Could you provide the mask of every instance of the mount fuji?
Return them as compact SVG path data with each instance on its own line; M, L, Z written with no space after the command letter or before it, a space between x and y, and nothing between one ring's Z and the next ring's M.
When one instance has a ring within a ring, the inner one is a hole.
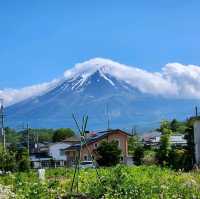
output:
M146 82L142 72L119 64L115 62L98 58L96 58L77 65L73 68L66 71L65 76L52 86L43 92L7 107L5 112L8 116L8 124L14 127L28 121L32 127L42 128L43 127L53 128L64 127L70 127L74 128L74 123L72 119L72 112L81 117L84 113L89 116L89 129L103 129L107 128L107 121L110 120L110 128L114 128L131 129L136 124L141 131L157 127L162 119L171 119L176 118L182 120L191 115L195 105L199 103L197 99L187 99L167 97L163 95L163 89L158 90L157 95L153 94L153 89L158 87L152 78L151 83L154 86L149 89L150 83ZM140 87L139 84L142 80L146 86ZM174 92L172 88L168 90L169 95ZM139 73L141 77L135 75Z

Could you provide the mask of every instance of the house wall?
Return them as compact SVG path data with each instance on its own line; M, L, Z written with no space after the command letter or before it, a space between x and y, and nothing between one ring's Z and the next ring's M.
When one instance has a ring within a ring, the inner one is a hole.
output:
M54 160L66 160L66 156L64 152L63 153L62 155L60 151L61 151L61 150L66 148L70 146L70 144L64 143L56 143L49 146L49 152L48 152L50 156L52 156Z
M122 151L123 162L127 162L126 161L128 154L128 136L125 134L118 132L114 132L109 134L107 134L109 135L105 138L92 143L87 145L87 147L83 147L81 151L81 160L89 160L90 158L90 152L94 157L95 155L96 154L92 152L99 146L101 142L106 141L110 142L114 140L118 141L119 143L119 147ZM89 149L89 154L88 152Z
M200 164L200 121L198 120L197 119L194 123L194 135L195 151L195 159L197 164Z

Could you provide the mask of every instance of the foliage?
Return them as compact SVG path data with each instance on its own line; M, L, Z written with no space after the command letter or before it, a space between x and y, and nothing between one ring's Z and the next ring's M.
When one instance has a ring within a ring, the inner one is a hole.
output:
M179 169L183 169L187 171L192 169L194 162L195 158L194 157L194 150L195 152L194 145L193 124L193 119L188 119L187 121L183 122L178 121L175 119L170 122L171 121L164 121L162 122L159 130L162 132L160 148L157 151L157 152L156 156L159 164L163 165L167 165L174 169L178 170ZM186 136L184 136L187 141L187 146L177 147L179 146L170 146L170 141L169 143L170 136L174 133L178 133L176 132L184 134Z
M12 148L8 148L5 150L3 150L2 144L0 147L0 170L5 172L10 171L28 171L26 170L30 169L30 165L28 153L26 149L21 149L15 150L17 149L10 147Z
M143 164L142 163L142 160L144 156L144 148L141 143L140 138L137 133L133 133L131 137L130 135L128 142L128 146L129 154L131 154L133 156L134 164L139 165Z
M157 163L156 160L156 152L153 150L145 150L144 152L144 156L142 161L144 165L155 165Z
M139 144L140 146L140 139L137 133L133 133L132 136L129 137L128 142L128 148L129 154L132 154L132 156L135 150L138 146Z
M187 123L184 121L179 121L175 119L174 119L171 121L165 120L161 122L160 128L157 129L158 131L163 132L164 129L169 129L171 130L173 134L184 134L187 127Z
M14 171L16 167L16 165L15 154L13 152L5 151L1 151L0 154L0 170L5 172L10 171Z
M140 145L138 146L136 147L138 148L135 148L133 156L134 160L134 164L137 165L141 165L143 163L144 153L144 147Z
M38 142L36 141L41 142L52 142L53 135L54 131L53 129L47 129L41 128L43 129L28 129L29 131L29 136L30 144L33 143ZM27 143L27 130L24 130L17 133L20 135L20 139L19 142L22 143Z
M170 166L172 169L179 170L179 169L188 171L189 170L191 169L191 164L190 157L187 150L185 149L179 149L173 148L175 149L172 149L169 156L170 156Z
M26 171L30 169L30 165L29 156L27 149L23 148L24 149L19 149L16 153L17 169L19 171Z
M162 128L162 134L160 138L160 146L157 152L157 157L158 163L164 166L167 165L169 165L169 161L170 157L169 156L171 148L170 139L170 135L171 137L172 131L169 129L168 124L169 123L164 122Z
M53 136L52 140L53 138L53 142L59 142L65 140L65 139L74 135L74 131L72 129L68 128L60 128L62 129L58 129L54 132Z
M118 147L118 145L116 141L108 142L104 141L98 146L97 151L98 156L97 161L100 166L113 166L119 163L120 161L121 150Z
M20 136L15 130L8 127L5 128L6 140L7 142L12 144L17 143L19 142L20 138Z
M121 199L128 199L132 198L143 199L155 199L166 198L171 199L180 198L200 198L200 172L194 172L189 173L179 172L175 172L169 169L161 168L154 166L139 166L129 167L119 165L115 167L103 168L98 169L100 180L98 178L94 169L90 169L80 170L79 185L79 192L85 194L88 198ZM70 188L74 170L72 169L56 168L58 169L52 169L46 170L46 178L45 182L39 182L36 171L32 171L24 173L23 172L10 174L4 176L0 176L0 184L4 187L9 186L11 192L15 194L15 199L23 199L27 198L34 199L36 198L41 199L51 199L58 198L65 195L70 192Z

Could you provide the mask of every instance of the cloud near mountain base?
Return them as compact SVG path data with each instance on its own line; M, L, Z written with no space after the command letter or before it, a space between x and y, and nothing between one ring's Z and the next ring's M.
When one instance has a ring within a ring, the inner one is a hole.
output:
M118 63L108 59L99 58L95 58L88 61L81 63L75 65L74 68L67 70L64 74L64 78L67 79L75 78L80 75L84 77L85 79L91 75L96 71L99 70L105 74L113 76L120 80L125 81L134 87L138 88L142 93L147 93L158 96L157 95L169 98L200 99L200 67L193 65L185 65L178 63L169 63L164 66L161 71L155 72L151 72L141 69L137 67L133 67ZM55 87L55 86L64 79L56 79L50 82L45 83L22 88L20 89L6 89L0 90L0 98L4 99L6 105L10 105L15 103L26 99L30 97L41 95Z

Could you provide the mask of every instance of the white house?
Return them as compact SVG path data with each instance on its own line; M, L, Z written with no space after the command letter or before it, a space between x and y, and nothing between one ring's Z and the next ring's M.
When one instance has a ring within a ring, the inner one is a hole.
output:
M198 118L196 118L194 122L194 136L195 152L195 160L197 164L200 164L200 119Z
M59 142L55 143L51 143L49 146L49 148L48 153L50 157L51 155L53 162L54 160L55 166L55 167L58 166L64 166L66 162L66 156L64 150L65 149L69 147L70 146L72 146L68 143L62 142Z
M30 154L30 161L33 168L38 169L38 168L51 167L51 160L52 158L45 153L34 153Z
M154 135L147 136L142 140L144 140L144 144L154 146L156 146L160 144L161 133L155 132L158 134ZM185 139L183 134L174 134L176 135L171 135L170 138L170 143L173 145L186 146L187 144L187 140Z

